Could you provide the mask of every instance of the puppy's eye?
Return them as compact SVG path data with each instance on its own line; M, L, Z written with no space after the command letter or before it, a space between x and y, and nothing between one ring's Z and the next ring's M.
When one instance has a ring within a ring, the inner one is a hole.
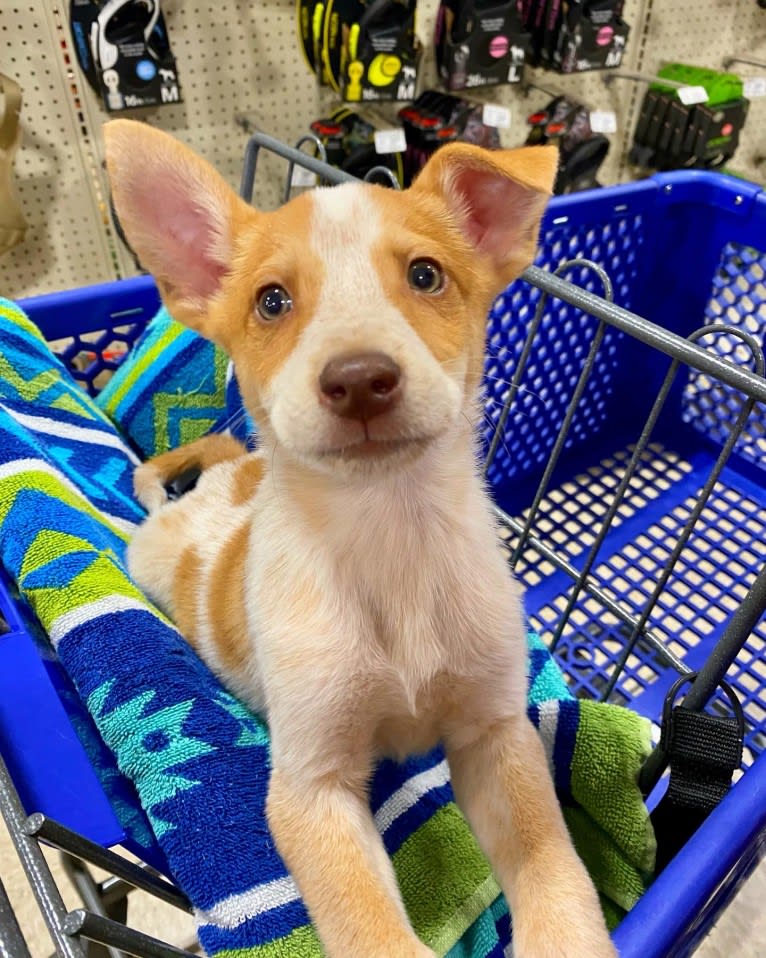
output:
M292 308L292 300L289 294L284 288L276 285L263 288L258 294L256 309L261 318L266 321L271 321L279 319L286 315Z
M444 286L444 275L438 264L431 260L422 259L411 262L408 271L408 283L415 291L431 294L439 292Z

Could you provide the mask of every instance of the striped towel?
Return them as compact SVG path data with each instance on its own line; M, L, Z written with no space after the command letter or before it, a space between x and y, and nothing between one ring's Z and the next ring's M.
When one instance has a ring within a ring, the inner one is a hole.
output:
M142 512L131 493L131 475L137 460L102 413L74 384L31 324L12 303L0 302L0 558L44 628L109 751L91 749L112 794L118 781L130 781L115 809L136 847L159 858L194 905L201 942L209 955L237 958L320 958L321 949L303 903L270 838L263 811L269 774L269 735L263 722L223 689L166 618L149 603L130 580L124 566L124 547ZM381 762L372 781L370 803L416 931L438 954L458 958L501 958L511 935L505 902L452 797L444 755L438 750L402 764ZM570 697L546 649L530 637L530 714L543 733L557 784L579 845L583 840L610 918L635 902L647 880L652 858L651 831L635 780L649 741L648 724L623 709L576 702ZM141 807L126 801L133 793Z
M131 349L127 357L96 398L96 405L107 414L145 459L190 442L212 431L228 431L244 442L253 431L253 424L243 408L232 365L221 349L171 318L165 307L161 307Z

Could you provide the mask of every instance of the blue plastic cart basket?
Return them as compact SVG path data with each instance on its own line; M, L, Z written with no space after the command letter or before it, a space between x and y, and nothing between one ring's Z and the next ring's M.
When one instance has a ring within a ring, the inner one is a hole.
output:
M657 721L664 696L681 669L701 670L714 689L722 657L734 659L726 675L742 700L746 718L746 757L739 782L614 933L623 958L688 956L763 853L766 829L766 720L766 386L759 352L766 328L766 195L755 186L717 174L688 172L654 176L644 182L554 199L545 218L538 264L499 298L490 317L486 377L488 473L515 567L525 585L528 616L541 635L550 641L577 694L621 702ZM25 812L41 812L82 837L73 852L84 857L126 839L68 721L65 677L33 636L6 583L0 601L10 631L0 637L0 750ZM132 342L159 305L152 279L144 277L25 300L22 305L91 393L98 375L114 361L102 356L113 341ZM21 822L21 806L5 782L6 816ZM68 832L37 830L52 843L66 846ZM294 161L296 156L263 136L261 144ZM96 356L84 370L73 360L85 351ZM252 161L243 181L249 196L255 167ZM666 397L660 409L655 400L664 383ZM583 256L593 263L564 265ZM731 454L719 462L728 440ZM311 159L303 164L326 172Z

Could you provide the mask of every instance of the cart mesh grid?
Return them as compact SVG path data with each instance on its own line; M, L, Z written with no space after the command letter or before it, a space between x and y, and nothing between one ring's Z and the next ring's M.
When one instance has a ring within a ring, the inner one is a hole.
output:
M539 263L565 279L533 267L497 299L489 319L484 437L488 472L510 561L525 586L529 621L551 645L576 695L619 701L657 720L665 693L679 672L704 668L700 704L710 696L724 670L743 703L747 722L744 776L614 934L623 956L688 955L763 852L766 821L761 791L766 785L765 760L753 763L766 742L766 572L766 387L761 346L766 320L766 251L766 197L753 187L710 174L670 174L630 186L553 200L543 226ZM168 883L61 825L34 812L35 782L14 781L0 760L0 806L60 955L172 955L188 953L124 927L126 889L139 886L183 909L188 903ZM157 307L156 289L146 277L23 302L83 388L95 395L103 375L119 364L113 350L131 345ZM241 193L251 199L258 155L265 148L288 161L287 196L293 164L304 165L329 184L350 179L309 156L258 133L248 144ZM41 856L38 839L64 850L86 907L67 915ZM0 886L0 954L23 957L17 928ZM95 883L83 862L92 862L120 877L107 888ZM748 628L731 628L745 611ZM23 809L16 789L28 798Z

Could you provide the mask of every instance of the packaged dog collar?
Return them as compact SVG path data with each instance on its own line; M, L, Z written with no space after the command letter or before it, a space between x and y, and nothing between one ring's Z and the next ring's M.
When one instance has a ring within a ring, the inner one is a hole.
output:
M616 68L621 65L629 31L629 27L622 18L624 0L575 0L569 3L559 32L558 41L552 57L553 66L563 73L581 72L595 69Z
M531 115L527 122L532 127L525 144L530 145L556 144L559 148L560 162L553 192L558 195L601 186L597 178L598 171L606 158L610 147L609 139L602 134L593 132L590 125L589 112L583 104L564 96L559 96L550 101L546 108Z
M659 77L673 81L673 85L665 85L660 81L649 88L643 100L629 157L632 163L640 167L667 170L683 168L716 168L727 162L734 154L748 113L749 103L744 97L741 78L733 74L672 62L659 70ZM684 103L677 83L690 88L702 88L707 96L702 103Z
M520 81L531 36L523 28L517 0L502 2L495 0L443 0L436 17L435 47L438 70L447 88L452 91Z
M178 103L182 101L174 57L171 52L165 21L157 0L70 0L70 22L77 59L89 85L101 96L108 112L116 112L139 107Z
M310 19L313 32L321 27L320 66L315 67L334 90L349 102L406 100L414 98L421 51L415 30L416 0L327 0L319 13L301 9L299 0L299 19L307 25ZM306 51L309 66L316 57ZM308 28L300 25L299 30L303 36ZM301 39L305 49L310 41Z
M407 149L405 155L405 183L409 185L431 155L440 147L447 143L456 141L467 142L490 149L497 149L501 146L498 128L487 126L483 121L483 105L466 99L434 90L427 90L422 93L414 103L400 110L398 116L404 128L407 140Z
M299 42L300 47L307 65L312 73L314 73L320 86L329 86L329 77L323 61L322 50L325 11L326 7L325 0L297 0L297 23Z
M630 28L622 18L624 0L518 0L521 23L531 36L529 58L530 64L569 73L618 67L621 63Z
M397 151L378 154L375 143L375 132L391 125L368 108L362 113L347 107L340 107L327 117L311 123L311 130L323 143L327 156L327 162L359 178L364 178L367 173L375 167L385 167L392 172L400 186L405 186L404 153Z

